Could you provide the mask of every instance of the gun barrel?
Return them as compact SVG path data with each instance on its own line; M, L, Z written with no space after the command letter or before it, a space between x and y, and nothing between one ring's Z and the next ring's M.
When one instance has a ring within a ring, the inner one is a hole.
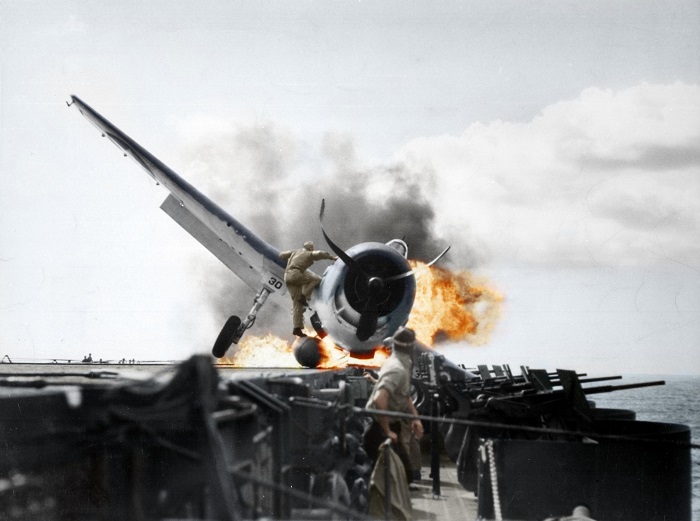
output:
M638 383L618 385L611 385L583 388L584 394L593 394L611 392L621 390L625 390L632 389L655 386L665 385L665 381L662 380L660 381L642 382Z
M606 381L615 380L620 380L624 377L617 375L619 376L594 377L588 378L581 378L579 381L582 383L589 383Z
M579 381L581 383L590 383L606 381L615 380L620 380L624 377L617 375L619 376L592 377L588 378L580 378ZM561 381L557 378L552 378L551 381L552 385L561 385Z

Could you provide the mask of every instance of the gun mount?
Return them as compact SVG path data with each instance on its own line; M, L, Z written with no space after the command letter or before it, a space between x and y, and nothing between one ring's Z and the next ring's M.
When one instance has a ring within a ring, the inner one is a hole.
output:
M626 508L625 516L609 518L654 520L657 512L669 513L672 518L689 519L690 513L690 462L689 451L679 448L690 442L687 426L637 421L633 410L600 408L589 397L596 394L662 385L665 381L652 381L632 384L589 386L585 384L622 379L620 375L590 378L570 370L549 371L522 367L519 375L514 375L509 366L481 366L470 370L447 361L444 357L424 349L417 349L414 355L414 385L421 414L435 416L434 411L439 411L445 453L456 463L460 484L479 495L479 514L485 519L492 519L498 506L499 514L515 519L538 519L550 516L555 503L562 512L573 499L562 492L561 483L566 483L564 490L574 490L603 520ZM673 489L680 492L683 500L676 503L666 488L658 488L652 493L637 486L639 482L620 470L631 465L670 482ZM602 494L589 483L592 475L598 480L613 482L615 491ZM623 507L620 497L642 497L631 510L629 505ZM498 489L502 495L508 490L512 499L505 505L499 505ZM557 490L540 502L532 499L542 495L542 490ZM493 471L500 467L498 488L493 485ZM513 461L518 461L526 470L515 471ZM534 485L530 476L538 475Z

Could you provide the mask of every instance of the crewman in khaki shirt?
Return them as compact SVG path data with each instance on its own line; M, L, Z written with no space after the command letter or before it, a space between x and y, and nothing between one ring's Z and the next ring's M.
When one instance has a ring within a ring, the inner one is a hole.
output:
M380 411L384 410L412 415L414 419L406 423L406 429L402 428L403 420L390 420L387 416L376 414L373 422L364 434L363 439L364 448L372 460L376 461L379 446L387 437L392 440L392 445L404 464L409 482L413 480L413 467L410 456L410 441L407 437L413 435L418 441L423 435L423 427L411 398L412 357L415 338L415 334L411 329L402 327L389 339L385 340L385 344L390 345L392 352L380 369L377 381L365 409Z

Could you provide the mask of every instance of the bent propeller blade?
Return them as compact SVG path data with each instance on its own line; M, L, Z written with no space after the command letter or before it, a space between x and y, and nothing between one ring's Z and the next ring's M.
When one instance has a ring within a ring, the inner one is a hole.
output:
M426 269L437 262L441 258L450 250L451 246L448 246L434 259L425 265L404 273L390 277L386 278L384 282L390 282L402 279L409 276L414 275Z

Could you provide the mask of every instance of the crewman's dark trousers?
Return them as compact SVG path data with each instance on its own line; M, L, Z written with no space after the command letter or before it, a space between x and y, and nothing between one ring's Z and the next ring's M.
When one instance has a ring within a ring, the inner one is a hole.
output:
M363 446L366 452L374 464L377 460L379 451L379 447L387 438L378 422L374 419L363 435ZM413 479L411 460L407 450L408 444L408 440L403 440L401 436L402 431L400 421L389 423L390 429L399 436L397 443L392 444L392 448L400 458L404 466L408 482L411 483Z

